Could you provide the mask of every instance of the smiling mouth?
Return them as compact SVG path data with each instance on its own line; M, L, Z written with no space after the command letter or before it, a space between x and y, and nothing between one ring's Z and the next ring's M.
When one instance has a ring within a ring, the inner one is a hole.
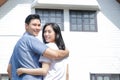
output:
M47 40L50 38L45 38Z

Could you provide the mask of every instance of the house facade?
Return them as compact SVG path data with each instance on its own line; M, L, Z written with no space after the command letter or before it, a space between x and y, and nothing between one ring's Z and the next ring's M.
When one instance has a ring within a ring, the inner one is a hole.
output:
M115 0L56 0L5 0L5 3L0 6L0 53L1 51L0 58L0 80L8 80L7 77L7 66L14 47L18 39L22 36L25 31L24 21L27 15L31 14L32 13L36 13L40 15L42 21L42 25L43 25L47 22L55 22L60 25L60 26L65 43L70 52L69 61L69 80L120 80L120 17L119 19L120 13L120 3ZM41 32L38 37L41 41Z

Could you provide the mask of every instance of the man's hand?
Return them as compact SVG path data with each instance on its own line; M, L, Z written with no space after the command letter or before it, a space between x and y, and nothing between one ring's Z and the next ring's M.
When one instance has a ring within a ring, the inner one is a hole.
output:
M17 71L17 73L19 76L23 74L23 72L24 68L18 68Z

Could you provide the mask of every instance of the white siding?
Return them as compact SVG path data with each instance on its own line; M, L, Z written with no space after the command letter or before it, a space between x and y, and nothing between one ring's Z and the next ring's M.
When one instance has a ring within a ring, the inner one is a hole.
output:
M25 31L24 26L24 21L26 16L31 13L31 6L32 0L8 0L4 5L0 7L0 53L1 51L0 57L1 61L0 59L0 73L6 73L7 67L7 65L9 61L10 57L12 53L12 51L16 42L21 36L24 32Z
M24 32L24 20L27 15L32 12L33 9L34 12L34 8L42 8L52 8L56 5L56 8L60 8L64 9L64 17L65 31L61 33L63 33L64 38L66 45L70 51L69 63L70 75L70 80L76 80L74 79L81 80L90 80L90 73L118 73L120 74L120 28L120 17L119 19L120 13L120 4L119 4L114 0L69 0L63 1L57 0L59 1L53 0L43 0L34 1L34 3L32 3L32 0L22 0L18 1L14 0L9 0L1 7L0 8L0 53L1 51L0 58L0 73L6 73L6 70L9 59L12 52L12 50L16 42ZM71 6L75 9L93 9L98 10L97 13L97 20L98 32L70 32L69 29L69 12L68 12ZM69 6L67 7L63 7L59 5ZM51 3L53 6L50 7ZM10 5L13 4L14 2L14 5ZM32 4L32 8L31 7Z

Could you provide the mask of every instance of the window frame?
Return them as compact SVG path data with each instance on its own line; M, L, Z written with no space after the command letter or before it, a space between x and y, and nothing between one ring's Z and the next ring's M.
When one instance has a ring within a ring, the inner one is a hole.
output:
M47 19L50 20L52 18L56 19L53 21L52 22L54 22L57 23L60 27L61 28L61 31L64 31L64 10L63 9L48 9L46 8L44 9L44 8L35 8L35 13L39 14L41 18L41 21L43 24L42 26L46 23L46 21L45 22L44 21L42 22L43 19L45 19L45 18ZM48 17L47 16L44 16L44 14L43 14L45 11L48 12ZM51 13L54 12L54 15L51 15L49 13ZM41 11L43 13L40 14L39 12ZM58 20L58 23L57 20ZM62 13L60 14L60 13ZM42 14L42 15L41 15ZM59 21L60 20L60 21ZM51 22L51 21L50 22Z
M120 74L90 74L90 80L98 80L97 79L98 77L102 77L103 79L101 80L104 80L105 77L109 77L109 80L116 80L114 79L116 78L112 79L114 75L115 76L119 77L119 80L120 80ZM94 76L94 79L93 78Z
M81 32L97 32L98 31L97 28L97 11L95 10L74 10L70 9L69 12L69 17L70 27L70 31ZM72 30L72 26L70 25L73 25L77 26L76 29L74 30ZM84 26L86 25L90 26L88 28L90 29L86 30L84 28ZM73 18L75 20L76 18L76 22L73 24L72 24L71 20L72 21ZM84 24L86 18L86 21L88 19L89 23L88 21L89 24ZM91 30L90 27L92 25L94 25L94 30ZM89 20L94 19L94 24L91 24L91 21ZM84 15L86 13L88 13L88 17L85 18ZM95 16L93 18L89 16L91 15L89 14L93 14ZM77 22L79 21L77 20L80 20L81 18L81 24ZM77 25L81 25L81 27L81 29L77 28L80 27L80 26ZM74 15L71 14L75 13L74 14ZM80 14L81 14L81 15L80 16ZM76 15L76 16L75 17L75 15ZM72 16L73 16L73 17L72 18Z
M5 78L9 80L9 78L8 74L0 74L0 80L2 80L4 76L5 77L7 77Z

